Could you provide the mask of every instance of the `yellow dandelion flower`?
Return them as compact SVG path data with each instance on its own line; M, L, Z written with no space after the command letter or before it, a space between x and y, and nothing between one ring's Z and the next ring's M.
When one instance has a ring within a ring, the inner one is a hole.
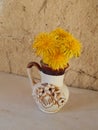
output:
M60 28L58 28L50 33L53 35L54 35L57 40L63 40L65 38L70 36L70 34L62 29Z
M67 66L68 60L69 59L65 57L64 53L63 53L58 50L52 55L50 55L48 54L44 56L43 62L49 65L49 67L50 67L55 70L62 69L63 69Z
M69 37L71 38L66 39L64 43L63 48L64 52L67 57L72 58L73 56L78 57L80 54L81 50L81 46L80 42L73 38L74 37Z
M53 37L46 33L42 33L38 35L35 39L33 44L33 48L35 48L37 55L43 56L44 54L49 53L47 52L53 53L55 48L54 49L55 45L55 39Z
M56 28L58 29L51 31L53 32L47 33L42 33L38 35L35 39L33 44L33 48L35 49L37 55L39 55L42 59L42 61L50 67L55 70L62 69L64 69L65 68L67 64L70 59L70 58L74 57L78 57L80 54L81 50L81 46L80 42L76 39L68 32L67 32L60 28Z

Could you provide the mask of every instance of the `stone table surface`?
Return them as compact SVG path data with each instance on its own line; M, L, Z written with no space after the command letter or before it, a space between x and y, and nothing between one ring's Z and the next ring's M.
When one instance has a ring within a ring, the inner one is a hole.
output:
M38 109L33 99L32 95L32 91L29 82L28 78L6 73L0 72L0 130L98 130L98 93L97 91L87 90L77 88L73 88L69 87L70 96L68 101L62 110L57 113L53 114L48 114L44 113Z

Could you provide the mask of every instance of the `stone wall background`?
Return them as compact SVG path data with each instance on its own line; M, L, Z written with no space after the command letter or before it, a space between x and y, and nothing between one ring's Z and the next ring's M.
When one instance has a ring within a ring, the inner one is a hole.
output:
M89 89L98 90L98 0L0 0L0 71L8 72L17 74L25 76L27 75L26 70L27 63L30 61L39 61L40 59L35 56L31 48L31 45L33 41L35 35L39 33L39 32L50 31L56 28L57 27L61 27L73 34L73 35L81 41L83 48L82 53L80 57L76 59L72 59L70 62L70 66L68 70L66 71L65 76L65 81L67 85L74 87L86 88ZM39 80L40 77L37 70L33 67L33 77L38 78Z

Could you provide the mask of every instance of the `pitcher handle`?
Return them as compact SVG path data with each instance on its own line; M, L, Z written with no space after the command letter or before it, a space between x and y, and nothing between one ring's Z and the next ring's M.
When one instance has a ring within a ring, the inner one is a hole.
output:
M29 62L27 66L27 73L30 80L31 87L32 86L36 83L34 79L32 79L31 74L31 69L33 66L37 67L37 69L41 71L41 67L38 63L34 62Z

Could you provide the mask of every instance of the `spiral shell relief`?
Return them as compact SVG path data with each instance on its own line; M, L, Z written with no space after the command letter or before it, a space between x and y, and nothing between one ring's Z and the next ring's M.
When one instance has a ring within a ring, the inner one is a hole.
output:
M57 111L62 107L63 107L66 102L66 98L64 97L66 97L64 93L59 87L52 84L44 83L43 84L39 84L41 85L37 87L33 90L32 96L33 95L36 101L36 102L41 109L41 110L49 112L53 112Z

